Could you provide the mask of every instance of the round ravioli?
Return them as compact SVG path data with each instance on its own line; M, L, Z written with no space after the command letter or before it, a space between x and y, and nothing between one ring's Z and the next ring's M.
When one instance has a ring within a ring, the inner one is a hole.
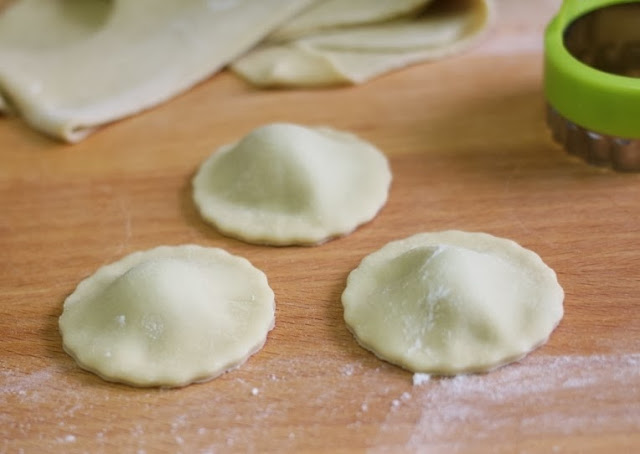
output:
M386 202L391 181L391 174L387 159L377 148L351 134L326 128L310 128L292 124L272 124L255 129L235 144L224 146L211 155L202 165L193 180L193 198L202 216L225 234L252 243L278 245L315 244L352 232L357 226L373 219Z
M512 241L482 233L446 231L418 234L402 240L392 242L363 259L359 266L350 273L342 298L345 322L360 344L381 358L415 372L443 375L486 371L521 358L546 341L563 316L563 291L553 270L546 265L538 255Z
M246 259L232 255L221 249L186 245L174 247L163 246L147 251L134 253L116 262L101 268L93 275L81 282L73 293L66 299L59 323L64 348L80 366L108 380L139 386L158 386L175 387L208 380L241 364L264 345L268 333L274 326L274 295L263 272L252 266Z

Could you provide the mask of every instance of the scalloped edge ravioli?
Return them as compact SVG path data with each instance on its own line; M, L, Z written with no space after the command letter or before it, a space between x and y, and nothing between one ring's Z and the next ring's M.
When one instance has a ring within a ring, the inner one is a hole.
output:
M360 225L373 219L386 202L392 177L387 158L377 148L352 134L324 127L313 128L287 123L276 123L256 128L236 143L222 147L204 161L193 180L193 197L202 217L224 234L252 243L276 245L315 245L335 237L348 234Z
M208 380L240 365L264 345L268 333L274 326L274 295L264 274L245 259L230 254L222 249L185 245L181 246L163 246L129 255L114 263L104 266L79 284L75 291L65 300L63 312L59 319L64 349L75 359L79 366L109 380L137 386L175 387Z
M358 267L350 273L342 298L345 321L359 343L383 359L412 371L441 375L486 371L521 358L546 341L562 317L564 293L557 281L555 272L545 264L538 255L512 241L487 234L455 231L419 234L393 242L364 258Z

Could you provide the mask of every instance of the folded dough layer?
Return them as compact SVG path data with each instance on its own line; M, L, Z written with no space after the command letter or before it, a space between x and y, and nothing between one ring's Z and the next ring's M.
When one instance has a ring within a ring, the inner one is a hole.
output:
M283 42L265 43L232 63L231 68L247 81L258 86L319 86L362 83L382 74L414 63L438 59L457 53L470 46L486 31L493 20L494 8L491 0L434 0L421 14L400 17L387 21L324 29ZM326 4L322 4L304 14L312 16L314 11L321 11ZM271 36L279 37L282 33L274 31ZM347 2L342 2L344 8L351 8ZM288 25L284 25L284 35L288 33ZM313 22L311 17L306 22Z
M287 41L328 29L344 28L350 26L382 22L409 15L423 8L433 0L397 0L391 1L369 0L326 0L307 9L279 27L267 37L267 41Z
M0 15L0 99L0 108L17 112L33 127L52 136L71 142L78 142L100 125L131 115L161 103L201 81L253 46L274 28L317 0L73 0L61 1L39 0L19 0Z

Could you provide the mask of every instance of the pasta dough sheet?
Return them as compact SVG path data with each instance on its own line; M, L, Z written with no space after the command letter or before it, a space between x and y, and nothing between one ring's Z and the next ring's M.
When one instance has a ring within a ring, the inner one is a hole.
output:
M445 57L460 52L476 42L493 21L494 9L490 0L437 0L432 3L424 2L427 6L420 14L411 14L380 22L366 15L362 16L363 23L333 28L327 28L331 22L324 3L304 14L311 32L282 43L282 36L294 36L297 29L290 24L284 25L284 32L276 31L271 35L278 42L264 44L233 63L232 69L252 84L260 86L319 86L362 83L382 74L411 64ZM342 2L331 10L336 24L342 25L342 9L350 11L348 17L352 17L350 2ZM318 19L313 21L313 12L318 10ZM389 6L389 10L395 12L398 5Z
M390 2L371 0L342 1L338 0L114 0L18 0L0 13L0 112L17 114L33 127L51 136L70 142L80 141L98 127L157 105L184 91L229 64L236 73L256 86L322 86L363 82L382 74L414 63L446 57L467 48L488 28L494 14L490 0L401 0Z
M277 42L290 40L317 32L322 30L340 28L368 23L375 23L387 21L414 13L434 0L397 0L391 1L369 0L327 0L313 6L296 16L279 27L267 37L267 41Z
M277 26L311 4L315 0L90 0L19 0L0 14L0 110L17 112L33 127L52 136L71 142L78 142L97 127L154 106L191 87L217 71L229 62L252 47Z

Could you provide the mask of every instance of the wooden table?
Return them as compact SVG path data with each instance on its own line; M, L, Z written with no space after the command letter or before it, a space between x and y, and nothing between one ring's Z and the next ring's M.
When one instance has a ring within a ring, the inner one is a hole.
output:
M543 452L638 452L640 445L640 174L622 174L591 167L563 152L550 138L545 124L541 77L541 39L543 26L555 11L559 1L502 0L500 22L483 44L465 55L396 72L362 86L323 90L261 91L248 86L228 73L219 74L187 93L147 113L110 125L80 144L69 146L43 137L12 117L0 121L0 453L153 452L213 453L226 452ZM340 299L347 275L363 257L389 241L420 232L446 229L484 231L510 238L539 253L556 272L566 292L565 317L547 344L521 361L488 374L437 379L413 386L411 373L383 362L358 346L343 323ZM247 258L266 273L277 297L277 325L263 349L239 369L207 383L174 390L140 389L109 383L79 368L62 350L57 324L65 296L98 267L139 249L185 243L221 247ZM223 237L199 219L190 197L190 180L197 166L218 146L234 140L256 126L275 121L324 124L354 132L376 144L389 155L395 178L388 203L377 218L348 236L314 248L254 246Z

